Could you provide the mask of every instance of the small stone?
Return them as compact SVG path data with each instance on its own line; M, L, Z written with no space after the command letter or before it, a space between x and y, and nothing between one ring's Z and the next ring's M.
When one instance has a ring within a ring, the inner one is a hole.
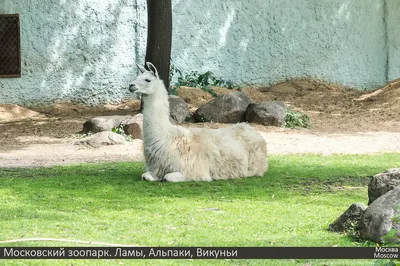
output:
M224 94L217 97L213 100L199 107L194 113L194 119L198 122L206 122L229 123L235 123L244 122L245 118L245 112L247 107L252 101L242 92L235 92L230 94Z
M130 135L132 138L133 139L142 139L143 125L143 115L140 113L136 115L129 120L125 121L121 124L123 127L124 131L126 135Z
M83 131L82 129L81 133L90 133L88 132L94 133L106 131L112 131L112 129L122 125L120 124L127 120L132 119L132 116L100 116L91 119L85 122L83 126Z
M363 204L359 203L355 204L353 204L338 218L331 224L329 226L329 231L338 232L343 233L355 228L358 224L360 220L362 215L365 211L367 208L367 206Z
M362 216L360 220L360 233L363 238L372 240L376 242L381 242L383 241L393 243L400 243L400 186L397 187L383 195L371 203Z
M368 205L369 205L377 199L386 193L392 190L396 187L400 185L400 168L394 168L382 173L378 174L374 176L371 180L368 185L368 192L369 200Z
M267 102L255 103L250 104L247 108L245 117L248 122L261 124L267 126L272 126L283 127L285 124L285 120L287 112L287 108L285 104L281 102L271 101L265 101Z
M109 132L105 131L104 132L100 132L75 142L75 145L88 145L95 148L103 146L112 145L116 145L125 144L125 138L121 135L113 132Z
M169 99L168 97L170 108L170 116L176 124L181 124L186 121L187 118L190 118L190 111L188 105L184 100L177 96L173 95L169 95Z

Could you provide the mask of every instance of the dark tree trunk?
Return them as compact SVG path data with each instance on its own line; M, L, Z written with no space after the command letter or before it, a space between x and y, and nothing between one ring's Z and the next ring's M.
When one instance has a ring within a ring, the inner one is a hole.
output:
M170 58L171 54L172 32L172 11L171 0L147 0L148 26L147 44L145 62L151 62L157 69L160 77L164 82L167 90L169 86L169 80ZM143 109L143 101L140 108ZM145 66L147 68L146 63Z

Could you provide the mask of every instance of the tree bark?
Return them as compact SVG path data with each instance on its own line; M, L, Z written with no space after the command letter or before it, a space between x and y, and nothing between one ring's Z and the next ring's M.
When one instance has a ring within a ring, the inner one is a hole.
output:
M145 62L151 62L157 68L160 78L164 81L167 91L169 87L169 76L171 52L172 36L172 11L171 0L147 0L148 26L147 42ZM141 111L143 107L143 101L141 104ZM144 68L147 68L146 63Z

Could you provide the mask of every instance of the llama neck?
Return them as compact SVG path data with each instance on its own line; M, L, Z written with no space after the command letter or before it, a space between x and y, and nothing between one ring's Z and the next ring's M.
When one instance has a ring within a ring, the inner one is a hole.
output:
M159 80L155 86L157 86L154 93L150 95L143 95L143 128L145 141L148 138L153 138L159 136L164 136L168 134L169 130L172 125L169 119L170 114L169 107L168 94L165 88L165 86L162 80Z

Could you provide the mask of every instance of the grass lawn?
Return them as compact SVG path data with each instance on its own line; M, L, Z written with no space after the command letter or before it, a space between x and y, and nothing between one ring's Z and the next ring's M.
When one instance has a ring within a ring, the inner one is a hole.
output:
M367 186L370 176L394 167L400 167L400 154L384 154L380 155L346 155L326 156L312 155L270 156L270 168L265 177L205 183L150 183L139 180L143 170L143 163L121 163L89 164L48 168L22 169L0 169L0 240L24 238L58 238L146 246L352 246L373 245L373 243L359 243L344 235L328 232L326 227L352 204L357 202L368 203ZM119 264L156 265L192 265L228 264L245 265L303 265L309 263L313 265L370 265L372 262L337 260L331 261L313 260L308 262L303 260L267 261L247 260L172 261L98 260L94 261L80 260L66 261L14 260L8 262L17 265L93 265ZM57 242L22 242L24 243L2 244L0 246L84 246Z

